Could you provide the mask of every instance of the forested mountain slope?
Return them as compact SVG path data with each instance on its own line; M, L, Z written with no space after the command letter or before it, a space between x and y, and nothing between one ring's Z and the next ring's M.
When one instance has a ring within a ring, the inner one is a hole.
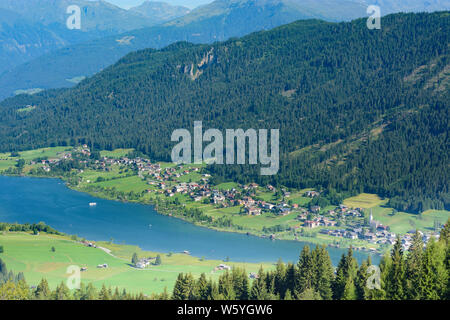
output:
M97 149L111 149L119 147L134 147L158 160L169 160L173 145L170 141L172 130L179 128L192 128L194 120L202 120L204 128L232 129L237 128L280 128L282 162L279 174L272 177L260 177L258 168L237 166L218 166L211 168L220 177L236 180L253 180L298 187L322 187L330 191L373 192L390 197L397 208L418 212L428 208L449 208L448 180L449 150L448 130L449 108L449 55L450 15L448 11L430 14L397 14L384 17L382 30L368 30L365 19L336 24L312 20L300 21L269 31L256 33L243 38L210 45L174 44L162 50L144 50L129 54L117 63L71 89L47 91L33 96L22 95L4 101L0 106L0 151L85 142ZM27 105L37 106L31 112L18 111Z

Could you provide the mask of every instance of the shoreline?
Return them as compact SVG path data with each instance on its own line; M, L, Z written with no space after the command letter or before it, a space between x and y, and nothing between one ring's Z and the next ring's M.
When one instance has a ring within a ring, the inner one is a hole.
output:
M307 237L300 239L271 239L270 236L264 236L252 233L245 230L237 230L221 229L216 227L204 225L184 218L178 215L170 214L163 212L150 202L135 200L124 200L103 196L101 193L93 192L79 188L70 186L66 179L64 177L31 175L23 174L19 175L9 174L0 174L0 176L19 178L42 179L50 179L59 180L67 188L73 191L83 193L91 196L97 199L120 202L121 203L130 203L145 206L151 206L154 211L159 215L171 218L175 218L184 222L198 227L217 232L222 232L231 233L273 241L282 241L302 244L312 246L319 246L323 245L327 248L336 249L347 249L351 247L356 252L372 256L376 255L382 258L383 252L370 250L366 248L358 246L355 246L351 244L347 246L336 245L326 239L314 241ZM101 242L105 240L97 240Z

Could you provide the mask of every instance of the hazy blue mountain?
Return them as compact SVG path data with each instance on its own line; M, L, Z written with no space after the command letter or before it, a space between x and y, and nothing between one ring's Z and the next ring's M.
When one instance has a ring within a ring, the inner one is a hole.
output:
M146 1L139 6L134 7L129 10L130 12L134 12L142 15L150 19L156 23L162 23L178 18L187 14L190 12L190 9L182 6L173 6L169 4L163 2L151 1Z
M160 3L154 9L156 14L152 16L150 7L146 13L132 10L128 11L103 1L69 0L0 0L0 74L18 65L49 52L68 46L120 33L131 30L156 25L187 13L178 7L174 7ZM66 26L66 20L71 15L66 13L69 5L78 5L81 10L81 30L69 30Z
M60 32L57 32L41 24L28 22L16 13L11 11L0 8L0 74L7 69L22 63L44 53L69 45L71 43L62 37Z
M66 21L70 14L66 13L68 7L75 4L81 8L81 30L84 32L92 32L114 34L139 28L154 25L159 21L155 22L139 13L123 9L104 1L70 0L0 0L0 7L18 13L28 21L38 23L49 26L59 25L66 26Z
M15 91L21 89L68 87L73 85L73 81L68 80L78 77L91 75L112 64L129 52L146 48L160 48L178 41L187 41L195 43L208 43L225 40L231 37L237 37L261 30L266 30L301 19L320 19L333 22L347 20L367 16L368 0L325 0L321 1L311 0L217 0L209 4L196 8L186 15L161 25L126 32L118 36L111 36L64 48L40 57L9 71L0 76L0 99L12 95ZM382 7L382 14L386 14L392 11L423 11L447 6L448 1L422 1L414 0L402 1L384 0L378 2ZM97 5L109 7L106 3L99 1Z
M37 58L7 72L0 76L0 98L10 96L17 90L25 90L35 88L51 88L72 86L73 82L68 80L78 77L91 75L112 64L124 55L132 51L147 48L160 48L178 41L189 41L195 43L208 43L248 34L255 31L266 30L300 19L319 18L334 21L353 18L365 14L365 8L360 4L350 0L328 0L317 3L311 0L301 1L281 0L217 0L210 4L197 8L185 16L174 20L163 25L140 29L123 33L119 36L111 36L67 47ZM329 10L332 3L336 10ZM325 16L328 11L329 15Z

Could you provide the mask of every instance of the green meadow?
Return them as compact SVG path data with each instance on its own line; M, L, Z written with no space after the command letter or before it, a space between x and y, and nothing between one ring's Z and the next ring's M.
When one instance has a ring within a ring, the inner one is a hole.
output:
M432 231L434 228L435 221L441 224L445 224L450 217L450 211L444 210L428 210L420 214L413 214L404 212L400 212L386 206L389 199L383 199L376 195L364 193L344 200L344 204L353 208L359 207L367 210L365 212L372 212L374 220L378 221L385 225L389 226L392 232L402 234L412 230Z
M262 265L265 270L273 268L273 264L269 263L255 264L245 263L225 262L217 260L207 260L180 253L159 253L163 263L158 266L151 266L145 269L137 269L130 266L131 257L135 251L139 257L156 257L157 252L146 252L135 246L119 245L103 242L97 242L96 245L111 250L111 255L98 248L89 247L71 240L67 237L43 234L37 236L26 233L19 233L3 232L0 236L0 243L4 248L4 252L0 253L0 257L6 264L8 269L18 272L23 272L29 285L37 285L42 278L47 278L49 285L53 288L62 281L66 281L70 274L66 273L68 267L72 265L89 268L80 274L83 283L92 283L99 288L104 284L108 287L124 289L130 292L149 294L162 292L166 288L171 291L179 273L191 272L196 278L202 273L213 279L217 279L223 271L214 271L215 267L222 263L235 267L245 268L249 272L257 272ZM97 268L97 264L108 264L108 268ZM56 248L54 253L52 247Z

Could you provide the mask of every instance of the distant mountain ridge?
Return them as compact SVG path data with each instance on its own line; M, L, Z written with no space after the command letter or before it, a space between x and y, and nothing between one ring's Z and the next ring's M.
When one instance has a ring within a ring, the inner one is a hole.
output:
M261 30L266 30L301 19L319 19L329 21L346 21L367 16L366 8L371 4L380 4L382 15L397 11L426 11L438 9L450 9L450 0L407 0L403 1L391 0L320 0L217 0L209 4L197 8L182 16L161 25L126 32L120 35L116 35L68 46L41 56L9 70L2 75L0 69L0 99L13 95L15 91L39 88L43 89L74 86L73 82L68 80L92 75L112 64L129 52L146 48L160 48L178 41L188 41L194 43L210 43L244 35ZM128 11L118 8L121 14L144 14L153 7L166 10L167 6L156 2L147 2ZM0 7L6 3L32 3L39 3L45 0L0 0ZM103 1L89 2L91 6L112 10L113 6ZM57 1L58 5L72 3L87 3L83 0L48 0L50 4ZM167 11L170 17L187 11L176 7L169 7ZM27 15L42 22L42 15L27 9ZM43 19L45 23L57 20L56 16ZM124 27L136 27L136 22L129 24L124 22ZM161 19L161 15L154 14L152 19ZM102 27L105 31L109 24L105 22ZM125 22L134 19L128 17ZM138 17L137 22L142 21Z
M10 96L17 90L24 90L36 88L47 88L68 87L74 84L66 80L82 76L89 76L112 64L126 54L133 51L146 48L160 48L178 41L187 41L195 43L209 43L245 35L255 31L266 30L300 19L323 18L333 21L355 18L365 14L364 6L351 0L329 0L318 2L311 0L219 0L193 10L186 15L160 26L156 26L127 32L117 36L113 36L67 47L38 58L17 67L0 76L0 99ZM330 4L334 4L334 9L330 10Z
M180 8L158 3L158 14L153 16L149 12L145 14L137 11L125 10L103 1L69 0L0 0L0 74L17 66L42 55L65 47L96 39L162 23L185 14ZM66 21L69 15L66 10L71 5L76 5L80 7L81 13L81 30L69 30L66 26Z
M157 24L163 23L188 14L191 10L188 8L181 6L173 6L163 2L151 1L145 1L140 5L129 9L130 12L134 12L142 15L152 20Z

